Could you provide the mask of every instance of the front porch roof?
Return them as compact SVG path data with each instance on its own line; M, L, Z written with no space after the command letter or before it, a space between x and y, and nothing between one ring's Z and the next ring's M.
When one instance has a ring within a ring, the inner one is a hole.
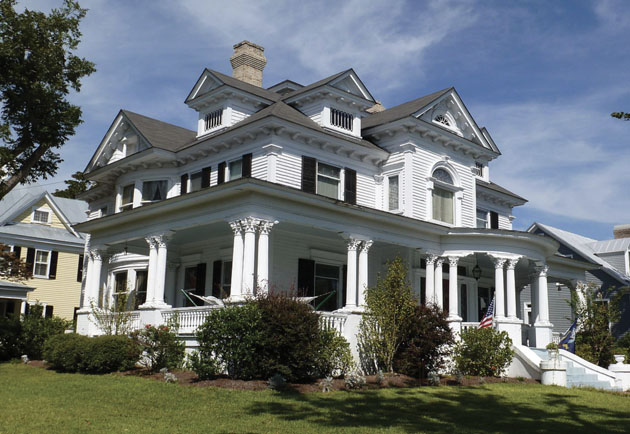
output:
M27 293L32 291L36 288L18 283L4 280L0 280L0 298L6 299L25 300L27 299Z
M517 248L516 254L536 253L528 256L543 260L557 251L558 243L548 238L526 232L498 229L452 228L363 206L355 205L302 191L298 189L253 178L244 178L108 216L88 221L75 226L77 230L89 233L103 244L114 243L141 238L163 231L178 231L214 222L227 221L249 215L314 227L342 234L353 235L414 248L420 248L439 253L456 249L472 251L484 251L484 247L503 246L509 252Z

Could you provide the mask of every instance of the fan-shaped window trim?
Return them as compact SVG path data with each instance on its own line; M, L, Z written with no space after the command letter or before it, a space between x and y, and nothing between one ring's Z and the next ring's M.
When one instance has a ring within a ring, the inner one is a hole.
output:
M432 175L435 179L444 183L447 184L455 185L453 178L453 177L449 171L442 167L438 167L433 170L433 171Z

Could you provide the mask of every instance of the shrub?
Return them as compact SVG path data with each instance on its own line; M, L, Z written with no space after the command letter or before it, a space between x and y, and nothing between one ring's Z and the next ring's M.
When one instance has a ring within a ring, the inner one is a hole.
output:
M188 365L191 370L195 372L200 380L207 380L215 377L220 372L220 368L215 357L210 353L206 351L198 351L193 353L189 356Z
M158 371L163 368L173 369L181 367L185 356L185 346L184 342L179 340L172 327L168 325L153 326L147 324L144 329L133 333L132 337L138 342L143 353L143 364L153 371Z
M44 342L51 336L64 333L66 329L71 328L71 322L58 317L43 318L43 306L39 305L32 305L29 314L23 317L21 328L20 347L20 352L29 356L30 360L37 360L42 359L42 353Z
M350 390L355 389L360 389L366 385L366 378L358 372L353 372L349 374L344 378L344 384L346 389Z
M22 325L18 317L0 317L0 361L6 361L20 356L20 338L22 329Z
M431 304L429 305L419 305L415 307L414 314L410 320L406 335L397 352L394 359L394 369L398 372L417 377L424 377L431 371L436 371L444 366L445 359L450 353L450 346L453 342L453 335L447 320L447 315L438 306Z
M350 346L346 339L334 330L320 330L320 348L318 354L317 372L316 373L318 377L338 376L343 375L355 369L355 364L351 353Z
M123 336L100 336L92 338L75 334L51 336L46 342L44 352L46 359L52 367L61 371L92 373L98 374L130 369L134 367L140 356L141 349L133 339Z
M480 329L472 328L466 330L461 333L461 340L456 343L454 350L454 358L457 371L466 375L489 376L500 376L507 368L512 360L514 353L511 349L512 342L505 330L500 332L488 327Z

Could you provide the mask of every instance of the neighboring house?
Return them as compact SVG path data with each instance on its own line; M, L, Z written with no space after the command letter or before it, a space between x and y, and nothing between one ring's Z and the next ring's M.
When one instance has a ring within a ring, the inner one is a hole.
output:
M615 226L613 230L614 239L599 241L543 224L535 223L529 227L528 232L549 237L560 243L559 254L565 257L582 261L592 264L591 268L586 271L583 280L601 287L605 294L609 294L613 291L630 286L630 225L623 225ZM550 305L555 307L551 318L555 332L564 332L572 321L572 313L568 302L571 297L570 290L565 286L558 286L555 291L550 286ZM630 295L626 294L622 297L620 307L622 314L620 321L612 325L612 331L615 336L620 336L628 332L630 328ZM523 306L527 307L530 297L528 290L523 292Z
M75 309L79 306L83 266L83 259L85 236L73 229L73 225L86 220L87 203L83 201L54 197L39 185L13 188L0 202L0 242L11 246L12 250L28 263L34 276L23 284L0 281L0 315L12 313L25 312L28 308L28 304L39 303L43 305L45 314L49 316L53 314L69 320L73 319Z
M365 299L364 289L374 284L390 259L399 254L409 265L411 286L421 302L434 301L448 312L452 328L475 327L496 293L498 329L507 330L518 345L524 335L530 344L544 347L552 339L547 290L549 282L573 285L591 264L557 255L559 243L548 237L512 230L512 209L527 200L491 181L490 164L502 154L486 129L478 126L454 88L448 88L386 110L374 98L352 68L306 86L288 80L262 89L262 70L266 62L262 48L246 41L236 45L232 58L233 78L206 68L184 102L198 114L195 128L190 130L121 109L85 169L86 177L97 184L81 197L89 202L89 219L75 228L90 234L88 269L78 325L80 333L98 333L90 319L92 302L106 306L120 293L130 293L135 303L137 324L163 321L177 312L184 332L193 332L209 308L194 308L195 295L222 298L227 302L240 302L256 292L273 289L320 297L315 301L327 326L338 328L352 343ZM540 296L526 322L516 304L521 289L531 284Z

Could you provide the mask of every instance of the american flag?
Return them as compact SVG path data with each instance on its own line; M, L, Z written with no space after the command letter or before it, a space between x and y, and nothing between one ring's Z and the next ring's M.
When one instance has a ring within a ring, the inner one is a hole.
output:
M494 313L494 302L495 302L494 298L493 298L490 303L486 312L479 325L479 329L492 326Z

